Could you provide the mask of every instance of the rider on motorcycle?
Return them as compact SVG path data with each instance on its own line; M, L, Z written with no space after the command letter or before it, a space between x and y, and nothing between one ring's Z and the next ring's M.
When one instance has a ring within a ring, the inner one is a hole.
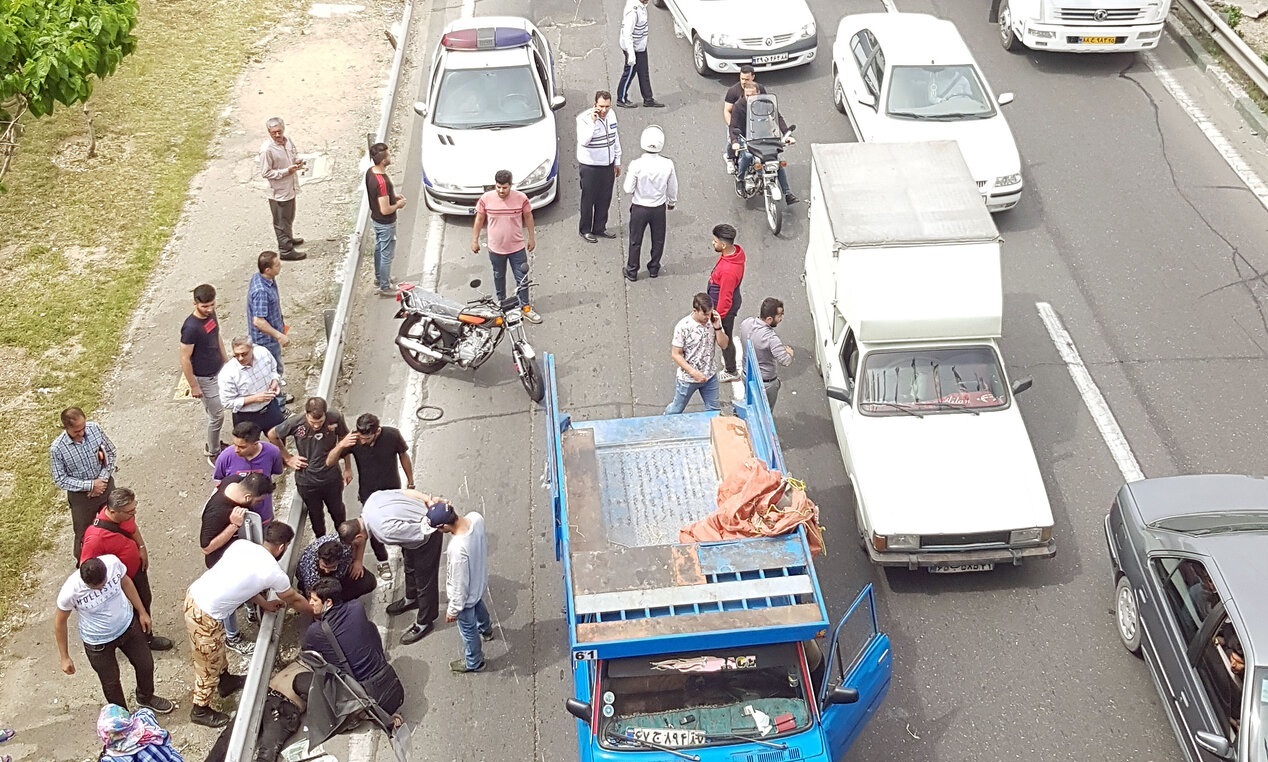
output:
M739 154L736 172L736 192L743 197L744 189L744 179L754 160L753 154L746 150L741 150L741 140L747 138L748 124L748 98L759 95L759 86L751 81L743 84L744 95L736 103L732 110L730 128L733 150ZM785 168L781 166L778 171L778 181L786 204L796 204L799 199L790 192ZM775 115L777 119L782 141L786 146L795 143L795 138L788 133L788 126L781 114L777 110Z

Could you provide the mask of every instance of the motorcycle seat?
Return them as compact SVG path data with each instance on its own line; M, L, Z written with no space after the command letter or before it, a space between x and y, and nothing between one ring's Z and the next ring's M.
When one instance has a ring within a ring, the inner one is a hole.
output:
M765 142L760 143L751 141L747 143L747 150L758 159L764 162L776 160L780 154L781 146L778 142L765 143Z
M421 305L443 316L457 318L464 308L464 305L433 292L416 287L411 292L414 299L418 301Z

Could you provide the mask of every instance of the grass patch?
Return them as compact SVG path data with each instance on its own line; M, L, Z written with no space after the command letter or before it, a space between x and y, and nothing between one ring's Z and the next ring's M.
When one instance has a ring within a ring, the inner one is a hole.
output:
M87 159L87 122L82 110L60 108L46 119L26 119L19 150L4 180L9 192L0 195L0 407L11 425L0 451L7 472L0 474L0 497L7 508L0 513L0 622L7 619L16 600L29 588L32 556L50 547L48 518L70 516L49 478L47 447L60 430L56 412L75 404L92 414L105 392L101 384L118 356L122 334L144 286L181 213L191 178L204 167L219 121L218 114L253 46L290 6L245 0L141 0L137 50L110 79L98 82L90 103L97 140L97 158Z

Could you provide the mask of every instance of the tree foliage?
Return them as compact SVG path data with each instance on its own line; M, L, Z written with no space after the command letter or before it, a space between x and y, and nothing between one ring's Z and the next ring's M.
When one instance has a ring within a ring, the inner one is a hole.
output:
M52 112L56 104L69 106L86 101L92 92L94 81L112 74L124 57L135 51L136 39L132 33L137 21L137 0L0 0L0 104L17 100L26 104L32 114L42 116Z

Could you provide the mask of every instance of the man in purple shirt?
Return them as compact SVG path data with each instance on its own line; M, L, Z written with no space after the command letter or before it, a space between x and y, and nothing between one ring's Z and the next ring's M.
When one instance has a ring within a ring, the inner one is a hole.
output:
M233 446L222 451L216 460L213 477L217 485L224 479L230 476L255 472L263 474L271 480L284 472L284 463L278 448L268 441L261 441L262 430L255 422L243 421L233 428ZM267 525L273 519L272 496L267 494L251 508L260 515L262 523Z

